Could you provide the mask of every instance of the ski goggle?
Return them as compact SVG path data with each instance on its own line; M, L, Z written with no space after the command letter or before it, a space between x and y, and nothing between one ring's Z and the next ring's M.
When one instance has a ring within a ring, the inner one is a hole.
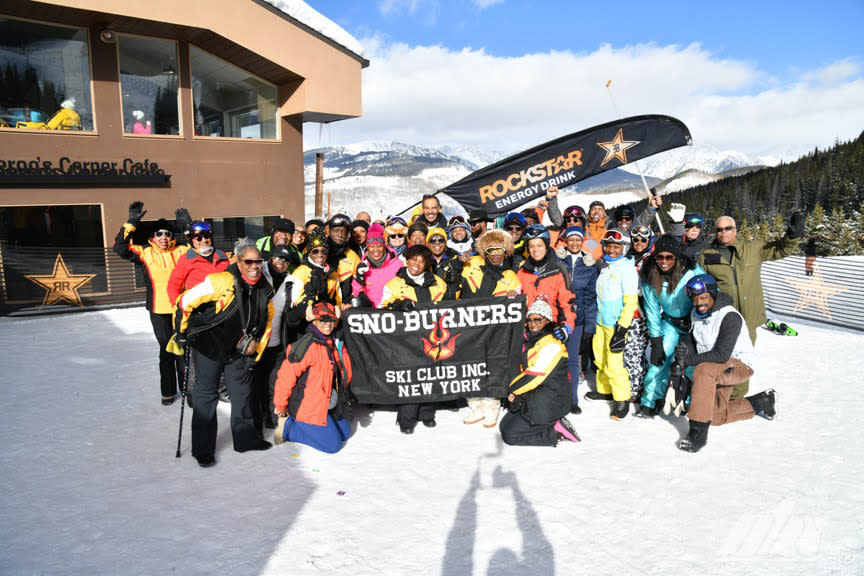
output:
M385 225L390 226L393 224L400 224L403 226L407 227L407 221L401 217L397 216L388 217Z
M331 228L343 226L343 227L350 228L351 220L343 216L335 216L328 222L328 226Z
M207 222L201 221L197 221L192 224L190 228L190 233L193 234L204 232L210 233L212 231L210 226Z
M707 292L714 296L716 295L718 288L716 281L710 276L706 274L700 274L690 279L685 286L685 294L691 298Z
M448 222L447 228L451 227L455 224L460 223L464 224L465 223L465 219L461 216L454 216L453 218L452 216Z
M585 213L583 209L579 206L573 205L566 208L563 215L565 220L570 217L585 218Z
M518 224L521 228L525 228L527 224L525 217L519 213L512 212L507 214L504 220L504 224L505 228L514 223Z
M652 236L652 232L650 228L646 226L635 226L630 231L630 235L632 240L638 239L649 240Z
M548 231L545 226L537 224L528 227L525 231L525 236L527 240L534 239L541 239L550 240L550 236Z
M621 243L625 243L626 240L624 236L621 231L612 229L614 230L607 230L604 234L602 240L605 242Z
M695 215L688 215L685 219L685 228L699 227L700 228L704 227L704 220L701 216Z
M505 249L502 247L490 247L485 250L486 255L501 255L505 253Z

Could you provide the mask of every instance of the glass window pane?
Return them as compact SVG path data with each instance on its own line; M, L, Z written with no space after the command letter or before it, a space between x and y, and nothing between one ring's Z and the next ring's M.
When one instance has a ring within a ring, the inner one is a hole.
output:
M124 132L135 134L160 134L179 135L177 45L175 41L127 36L119 36L119 58L124 124Z
M0 127L63 130L93 130L93 118L91 97L88 36L85 30L23 21L0 16Z
M277 91L276 87L223 60L193 46L190 50L192 84L195 118L195 134L201 136L234 137L238 138L277 139Z

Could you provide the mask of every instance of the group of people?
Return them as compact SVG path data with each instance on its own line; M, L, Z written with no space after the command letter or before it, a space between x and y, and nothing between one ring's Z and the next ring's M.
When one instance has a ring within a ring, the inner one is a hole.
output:
M263 239L239 238L230 257L214 247L211 227L178 208L176 226L186 239L180 243L168 221L160 220L146 247L130 241L145 212L140 201L130 205L129 219L115 238L115 252L145 269L147 305L159 349L162 404L171 405L187 382L192 413L192 453L202 467L214 465L220 381L230 403L234 449L240 452L271 448L262 431L275 428L274 441L303 443L326 452L338 452L350 434L352 360L341 336L341 314L352 307L412 310L417 304L459 299L526 296L525 340L518 375L508 384L507 398L466 398L465 424L498 425L507 445L550 445L580 440L567 415L581 414L580 399L609 402L611 419L653 418L664 408L688 409L690 432L678 442L681 450L698 451L706 444L709 426L775 413L775 390L747 396L757 326L766 322L759 270L762 262L793 254L804 231L805 214L794 213L785 237L771 242L738 238L734 220L729 215L716 219L714 240L704 235L705 219L671 203L661 232L662 198L654 195L638 218L630 206L619 206L609 218L602 202L592 201L587 212L575 205L560 211L554 186L537 206L493 220L482 209L445 219L437 196L427 195L408 219L397 216L373 221L367 212L309 220L301 227L281 217ZM437 403L398 404L396 421L402 433L412 434L418 423L434 428ZM580 398L579 388L596 368L595 387ZM693 382L682 396L682 383Z

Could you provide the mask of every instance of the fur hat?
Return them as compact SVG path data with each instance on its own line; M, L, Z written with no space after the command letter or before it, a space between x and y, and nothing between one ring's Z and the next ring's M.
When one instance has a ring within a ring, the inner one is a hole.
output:
M500 247L504 248L506 256L511 256L514 251L514 245L512 237L510 234L502 230L494 229L496 230L490 230L483 234L477 241L477 250L480 255L485 255L487 248Z

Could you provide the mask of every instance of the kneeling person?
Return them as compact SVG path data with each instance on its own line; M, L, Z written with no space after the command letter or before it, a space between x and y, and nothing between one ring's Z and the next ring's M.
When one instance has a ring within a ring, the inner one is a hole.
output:
M775 391L771 389L750 397L729 401L734 386L752 377L753 348L743 316L734 307L731 297L719 291L716 280L708 274L699 274L688 281L684 291L694 304L691 314L692 330L690 337L684 340L687 348L680 353L680 360L688 367L687 373L692 375L692 386L690 406L688 414L690 425L688 434L678 445L682 451L696 452L706 445L709 427L752 418L756 413L770 420L774 417Z
M338 452L350 435L350 427L344 416L347 394L346 390L351 381L351 361L341 342L332 336L339 315L333 305L325 302L320 302L307 309L307 318L310 322L305 335L286 349L286 357L278 373L274 394L275 411L280 418L274 437L277 444L286 441L302 443L326 453Z

